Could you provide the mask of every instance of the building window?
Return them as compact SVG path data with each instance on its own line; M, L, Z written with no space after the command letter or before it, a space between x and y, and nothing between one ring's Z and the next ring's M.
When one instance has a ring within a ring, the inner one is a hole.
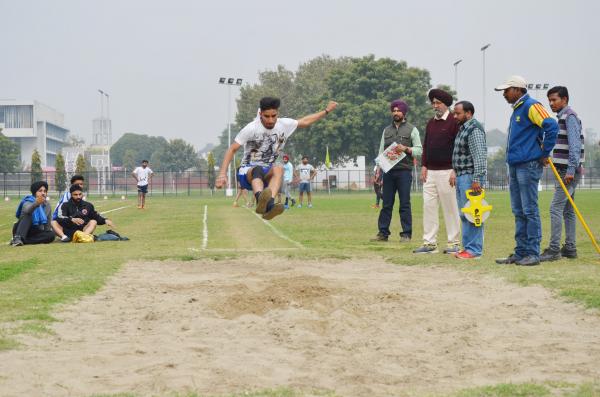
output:
M29 105L8 105L6 106L0 106L0 122L3 122L5 124L5 128L33 128L33 106Z

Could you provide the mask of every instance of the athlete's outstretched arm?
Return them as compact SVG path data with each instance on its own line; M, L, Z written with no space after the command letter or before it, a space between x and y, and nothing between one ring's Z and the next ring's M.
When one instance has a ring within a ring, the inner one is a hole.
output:
M233 156L236 152L241 146L241 145L234 141L230 146L226 152L224 156L220 170L215 182L215 187L219 189L227 185L227 168L232 160Z
M298 128L306 128L324 117L330 112L334 110L338 105L335 101L330 101L326 107L326 109L310 115L305 116L298 120Z

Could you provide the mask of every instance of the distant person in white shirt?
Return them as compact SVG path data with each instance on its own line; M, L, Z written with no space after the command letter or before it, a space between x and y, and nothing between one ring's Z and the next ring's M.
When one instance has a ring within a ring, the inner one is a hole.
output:
M299 203L298 208L301 208L303 204L303 195L305 191L307 194L308 208L312 208L311 182L314 178L316 176L316 172L313 166L308 163L308 157L304 156L302 159L302 163L296 167L296 173L299 178Z
M240 147L244 145L244 152L238 176L241 187L252 191L257 200L255 212L262 215L263 219L269 220L284 212L284 205L280 203L276 204L274 199L278 193L282 182L284 171L282 165L273 165L282 151L287 140L297 128L306 128L324 117L338 106L333 100L329 102L325 109L297 120L286 118L278 119L278 110L280 106L279 98L265 97L260 100L260 109L258 117L242 129L226 152L215 185L218 189L227 185L227 169L235 153Z
M148 160L143 160L140 167L135 168L135 169L132 173L132 175L136 181L138 190L138 209L145 209L145 197L148 190L148 186L154 172L148 167Z

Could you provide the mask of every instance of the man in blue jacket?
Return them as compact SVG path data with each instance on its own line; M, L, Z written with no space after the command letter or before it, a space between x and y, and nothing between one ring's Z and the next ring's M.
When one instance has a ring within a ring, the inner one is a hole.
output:
M55 235L50 225L51 213L50 205L46 201L48 186L47 182L43 181L37 181L30 186L31 194L24 197L21 201L16 212L16 216L18 220L13 226L13 237L9 245L14 247L21 246L25 244L46 244L54 241Z
M506 152L506 158L509 168L509 186L512 211L515 217L515 237L516 243L515 252L506 258L495 260L499 264L514 264L522 266L534 266L540 264L541 223L538 204L538 185L543 172L543 167L548 164L548 158L554 147L558 132L558 124L549 114L539 102L528 95L524 78L520 76L510 76L507 81L495 88L496 91L503 91L503 95L507 102L512 105L513 111L510 120Z

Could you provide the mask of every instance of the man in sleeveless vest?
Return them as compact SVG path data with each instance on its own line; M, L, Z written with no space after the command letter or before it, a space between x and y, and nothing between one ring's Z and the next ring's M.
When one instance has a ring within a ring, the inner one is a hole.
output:
M379 151L380 155L388 146L395 142L399 145L400 150L405 153L405 157L386 173L383 174L383 205L379 215L378 224L379 233L372 241L387 241L390 234L390 226L396 193L397 191L400 203L399 213L402 230L400 234L400 242L409 242L412 237L412 217L410 197L412 182L412 175L414 164L414 156L419 156L422 152L422 148L418 129L405 120L409 109L408 104L401 100L395 100L390 105L393 122L383 130Z
M529 266L540 265L540 246L542 233L538 202L538 185L543 172L543 167L547 162L555 143L558 132L558 125L539 102L528 95L526 80L520 76L511 76L502 84L494 89L503 92L503 96L513 109L509 124L506 154L506 159L509 169L509 186L512 211L515 217L515 236L516 244L515 251L507 257L495 260L499 264L515 264L521 266Z
M557 139L552 155L553 162L571 197L574 201L575 190L581 178L584 159L584 139L581 121L569 105L569 94L567 88L562 86L557 86L550 89L547 94L551 110L557 113L559 130ZM553 261L565 257L573 259L577 257L576 242L576 216L573 208L558 181L556 181L553 199L550 207L551 229L551 235L549 244L540 257L541 261ZM565 227L565 245L560 248L563 219Z

